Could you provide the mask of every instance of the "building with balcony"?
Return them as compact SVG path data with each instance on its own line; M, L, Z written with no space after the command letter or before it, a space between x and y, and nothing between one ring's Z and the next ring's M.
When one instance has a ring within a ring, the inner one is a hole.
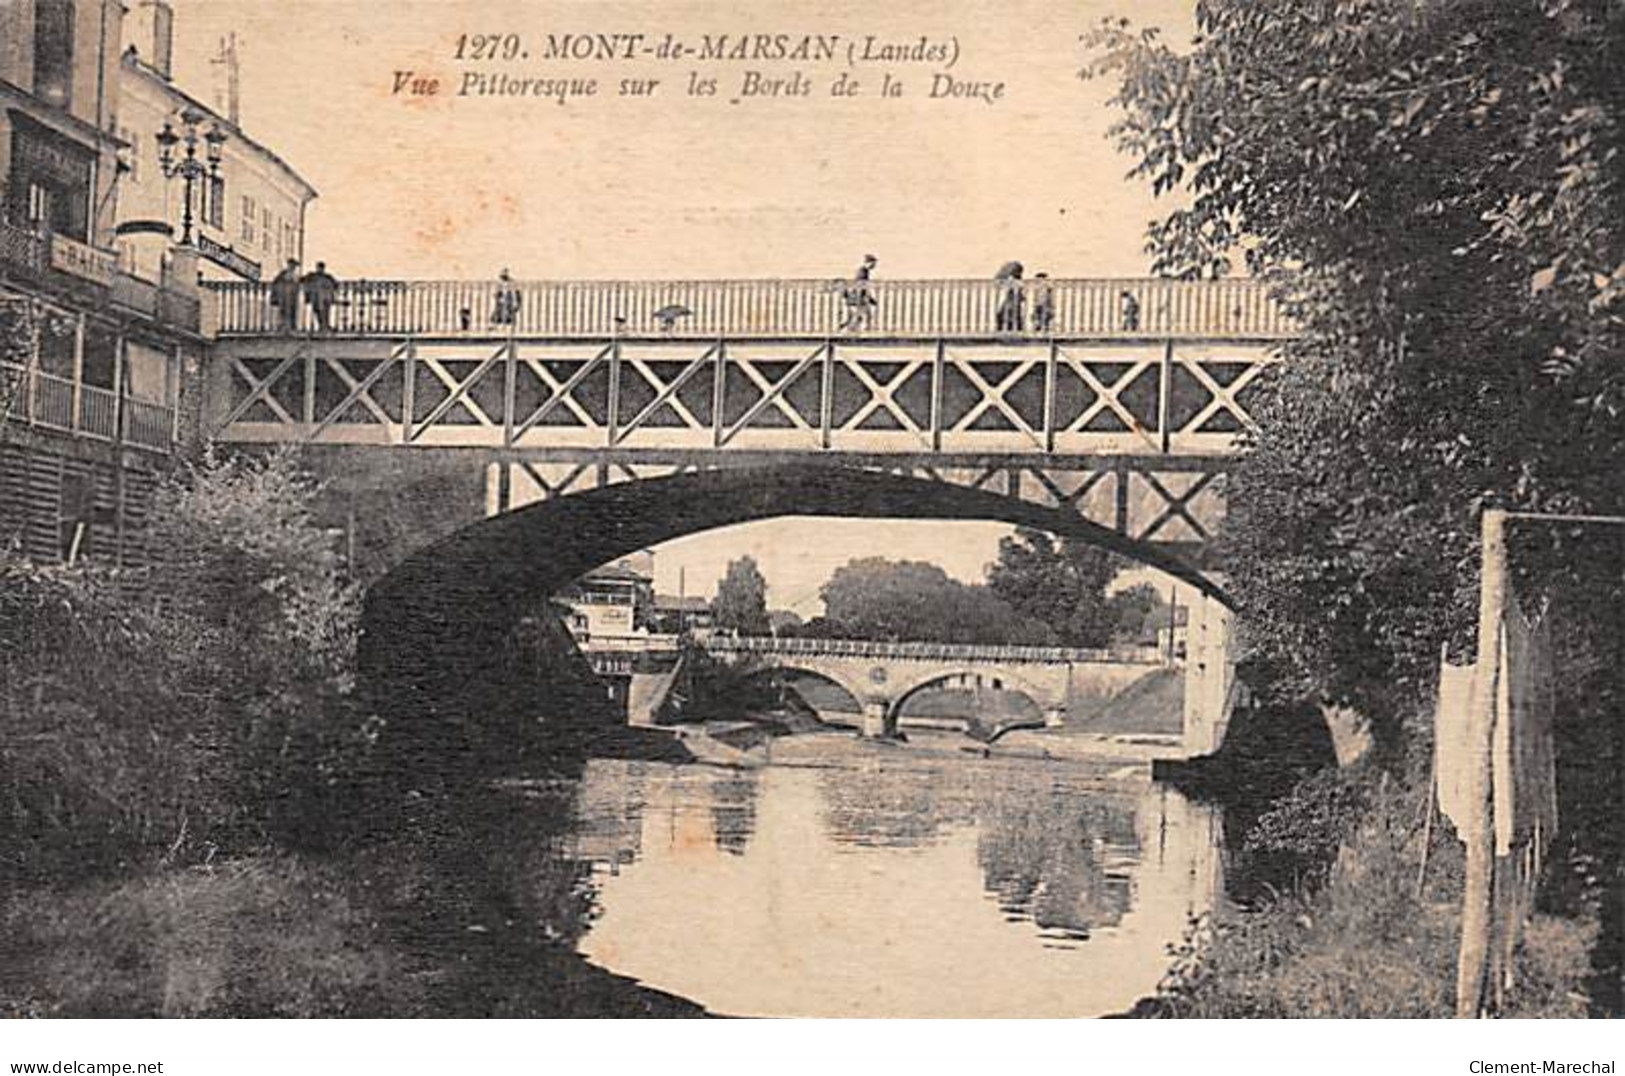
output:
M231 38L221 41L219 54L210 62L217 83L201 96L184 91L172 78L173 18L165 0L134 0L127 18L125 45L117 74L118 132L127 146L124 158L127 170L117 192L118 244L123 265L148 280L161 278L170 238L186 239L188 231L199 255L197 273L207 281L256 281L273 277L289 259L303 260L306 209L317 194L314 188L277 154L248 135L240 125L236 46ZM183 114L195 116L198 129L219 138L219 164L196 181L188 218L185 184L166 178L160 159L159 132L174 128Z
M149 276L121 264L116 241L120 187L127 178L126 143L118 134L124 8L119 0L13 0L0 4L0 548L45 561L96 559L113 564L139 564L147 554L141 535L160 473L176 450L203 354L194 254L180 250Z
M572 634L584 649L614 648L630 640L647 637L654 611L653 576L653 553L645 551L593 570L556 597L572 611L567 623Z

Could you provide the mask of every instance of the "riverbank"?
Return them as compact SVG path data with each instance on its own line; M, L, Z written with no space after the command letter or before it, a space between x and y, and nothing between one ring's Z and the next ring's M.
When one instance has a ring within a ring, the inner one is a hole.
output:
M1312 778L1260 818L1242 844L1242 857L1325 852L1326 867L1245 907L1232 906L1193 923L1161 988L1124 1016L1148 1018L1448 1018L1454 1015L1454 990L1462 895L1462 852L1453 834L1424 825L1427 790L1367 768ZM1586 976L1598 926L1594 913L1566 916L1536 912L1526 926L1513 985L1500 1012L1509 1018L1576 1018L1587 1016Z
M701 1007L588 964L571 947L592 914L584 872L552 853L566 816L556 795L503 795L423 819L413 837L333 856L268 851L193 867L162 869L81 885L17 886L0 893L0 932L7 940L0 963L0 1017L688 1017L705 1015Z

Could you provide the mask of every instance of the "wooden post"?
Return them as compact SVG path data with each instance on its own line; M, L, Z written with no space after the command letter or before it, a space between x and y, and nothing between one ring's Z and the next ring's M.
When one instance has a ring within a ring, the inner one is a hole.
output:
M1490 942L1494 847L1493 821L1491 815L1491 756L1497 691L1500 633L1505 603L1506 569L1505 510L1486 508L1482 517L1481 579L1476 672L1474 676L1466 741L1470 754L1466 771L1466 801L1471 812L1461 835L1466 847L1462 929L1458 963L1456 1017L1473 1019L1481 1015Z

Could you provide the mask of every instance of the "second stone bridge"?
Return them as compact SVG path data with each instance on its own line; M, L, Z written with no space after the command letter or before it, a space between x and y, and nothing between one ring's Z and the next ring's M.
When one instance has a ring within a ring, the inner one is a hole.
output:
M753 662L765 668L809 674L835 683L861 704L862 732L870 737L895 734L904 706L913 695L931 688L970 683L1023 694L1035 704L1046 725L1062 724L1068 703L1080 695L1107 696L1116 694L1165 663L1156 648L1109 650L1044 647L879 642L833 639L738 637L715 635L703 641L706 651L731 662Z

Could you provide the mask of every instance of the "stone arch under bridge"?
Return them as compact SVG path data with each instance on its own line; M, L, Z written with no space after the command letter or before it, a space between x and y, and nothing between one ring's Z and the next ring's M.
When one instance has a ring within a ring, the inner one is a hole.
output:
M783 464L775 467L722 469L639 480L536 503L472 523L443 540L410 555L369 589L364 605L360 657L362 675L373 683L390 683L392 696L418 708L454 707L468 680L494 673L496 659L511 628L538 602L601 563L686 534L754 520L787 516L992 520L1029 526L1094 542L1186 581L1220 605L1229 601L1221 588L1171 548L1134 539L1068 511L985 491L890 473L808 464Z

